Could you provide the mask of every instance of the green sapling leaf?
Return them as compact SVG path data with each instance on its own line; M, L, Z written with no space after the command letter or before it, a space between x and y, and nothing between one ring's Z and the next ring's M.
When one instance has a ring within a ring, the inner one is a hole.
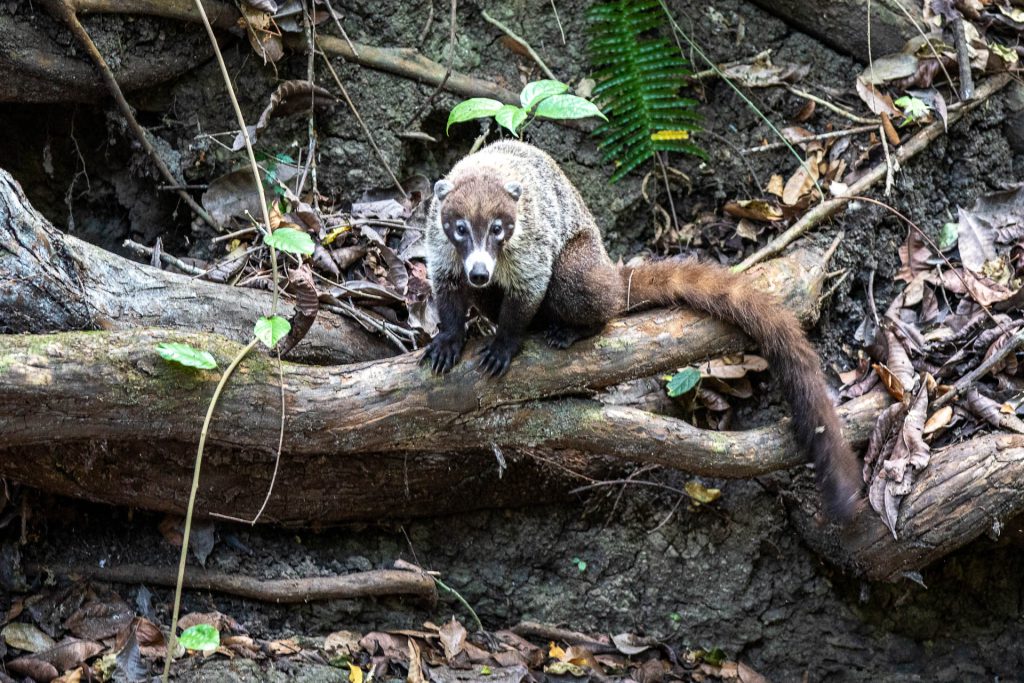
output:
M217 363L213 356L207 351L199 350L186 343L174 342L165 342L157 345L156 349L159 355L166 360L178 363L185 366L210 370L217 369Z
M536 116L540 118L557 119L561 120L586 118L594 116L607 120L606 116L590 101L574 95L561 94L553 96L540 102L535 112Z
M271 317L262 317L254 324L254 334L256 338L269 348L273 349L282 338L289 333L291 326L287 319L280 316L275 316Z
M453 123L463 122L473 119L493 116L504 106L502 102L488 98L471 98L456 105L451 111L447 123L446 130L446 134Z
M282 227L275 230L269 235L264 238L265 243L280 251L296 254L311 255L314 250L314 244L312 239L309 234L303 231L293 228Z
M520 101L523 109L527 112L531 111L538 103L547 98L567 92L569 86L556 80L539 80L527 84L520 93Z
M687 367L672 376L669 380L666 386L669 396L674 398L685 394L693 389L698 383L700 379L700 372L695 368L691 367Z
M514 135L518 135L518 131L526 119L528 114L520 107L513 105L504 105L495 115L495 119L497 123L507 129Z
M208 624L197 624L184 630L179 637L179 642L185 649L206 652L211 652L217 649L220 645L220 635L216 628Z

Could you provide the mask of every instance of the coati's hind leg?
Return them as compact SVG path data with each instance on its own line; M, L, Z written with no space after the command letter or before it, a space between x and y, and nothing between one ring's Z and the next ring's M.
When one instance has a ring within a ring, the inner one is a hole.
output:
M577 340L597 334L607 322L622 309L623 287L620 273L609 260L596 232L585 231L580 233L566 244L554 266L553 273L539 316L539 322L545 329L545 337L548 344L556 348L567 348Z

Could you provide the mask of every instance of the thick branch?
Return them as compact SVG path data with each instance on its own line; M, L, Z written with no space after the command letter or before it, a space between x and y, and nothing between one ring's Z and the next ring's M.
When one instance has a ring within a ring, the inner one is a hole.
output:
M48 332L62 330L119 330L158 326L178 330L206 330L240 341L251 337L253 322L270 310L270 293L249 289L239 289L193 279L132 262L58 231L30 205L18 184L6 171L0 170L0 332ZM385 357L395 352L385 341L349 320L323 311L307 337L291 354L298 361L325 363L345 363Z
M447 67L427 58L412 48L386 48L350 42L340 38L322 35L318 39L325 52L338 55L351 62L435 86L444 83L445 90L468 97L491 97L505 102L518 104L519 100L516 94L492 82L453 72L446 79ZM152 15L192 22L200 22L199 17L191 0L133 0L129 2L106 0L74 0L70 3L81 13L122 13ZM204 6L214 26L225 29L234 28L240 18L237 10L229 3L204 0ZM301 51L307 49L304 36L289 37L289 47Z
M375 570L332 576L284 579L264 579L191 567L183 580L186 589L219 592L262 601L286 604L301 604L317 600L332 600L403 595L417 597L433 603L437 600L436 585L429 575L417 572L393 569ZM171 567L135 565L99 566L91 565L36 567L41 570L109 582L169 586L176 586L176 575Z
M337 367L286 365L288 451L297 454L396 452L448 451L549 442L554 446L613 414L622 428L639 419L627 410L609 408L609 415L595 414L596 403L567 404L562 416L522 408L512 416L503 413L504 406L596 389L675 368L695 360L743 348L750 342L733 328L686 311L656 311L611 324L602 335L577 344L571 352L552 350L532 339L502 381L490 381L465 361L446 377L435 377L419 366L416 354L366 364ZM239 345L214 336L160 330L101 334L64 334L34 337L5 336L0 343L0 430L9 446L92 439L133 440L142 432L149 438L191 442L217 378L216 373L188 371L160 360L153 350L159 341L180 340L211 350L222 364L235 355ZM211 441L231 447L262 448L273 442L280 425L276 410L254 411L253 407L278 405L277 375L266 358L253 358L232 381L221 399ZM821 268L804 268L797 258L781 259L762 271L772 287L788 286L804 315L811 307ZM465 356L472 359L473 344Z

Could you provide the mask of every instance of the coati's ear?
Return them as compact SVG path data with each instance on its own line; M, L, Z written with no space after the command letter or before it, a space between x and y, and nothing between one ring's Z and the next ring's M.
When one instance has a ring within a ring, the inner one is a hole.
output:
M522 193L522 188L519 182L511 181L504 185L505 190L511 195L514 200L518 201Z
M445 179L441 179L436 182L434 186L434 194L438 201L443 201L453 188L453 184L449 181Z

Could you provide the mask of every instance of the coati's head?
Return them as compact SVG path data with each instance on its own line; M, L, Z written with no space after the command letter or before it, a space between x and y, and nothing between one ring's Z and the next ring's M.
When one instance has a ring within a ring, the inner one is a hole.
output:
M469 284L474 287L484 287L490 284L503 249L512 236L516 226L516 207L522 192L522 186L516 181L503 181L492 172L458 179L454 182L445 178L436 182L433 192L440 206L439 219L445 234L456 250L462 263Z

